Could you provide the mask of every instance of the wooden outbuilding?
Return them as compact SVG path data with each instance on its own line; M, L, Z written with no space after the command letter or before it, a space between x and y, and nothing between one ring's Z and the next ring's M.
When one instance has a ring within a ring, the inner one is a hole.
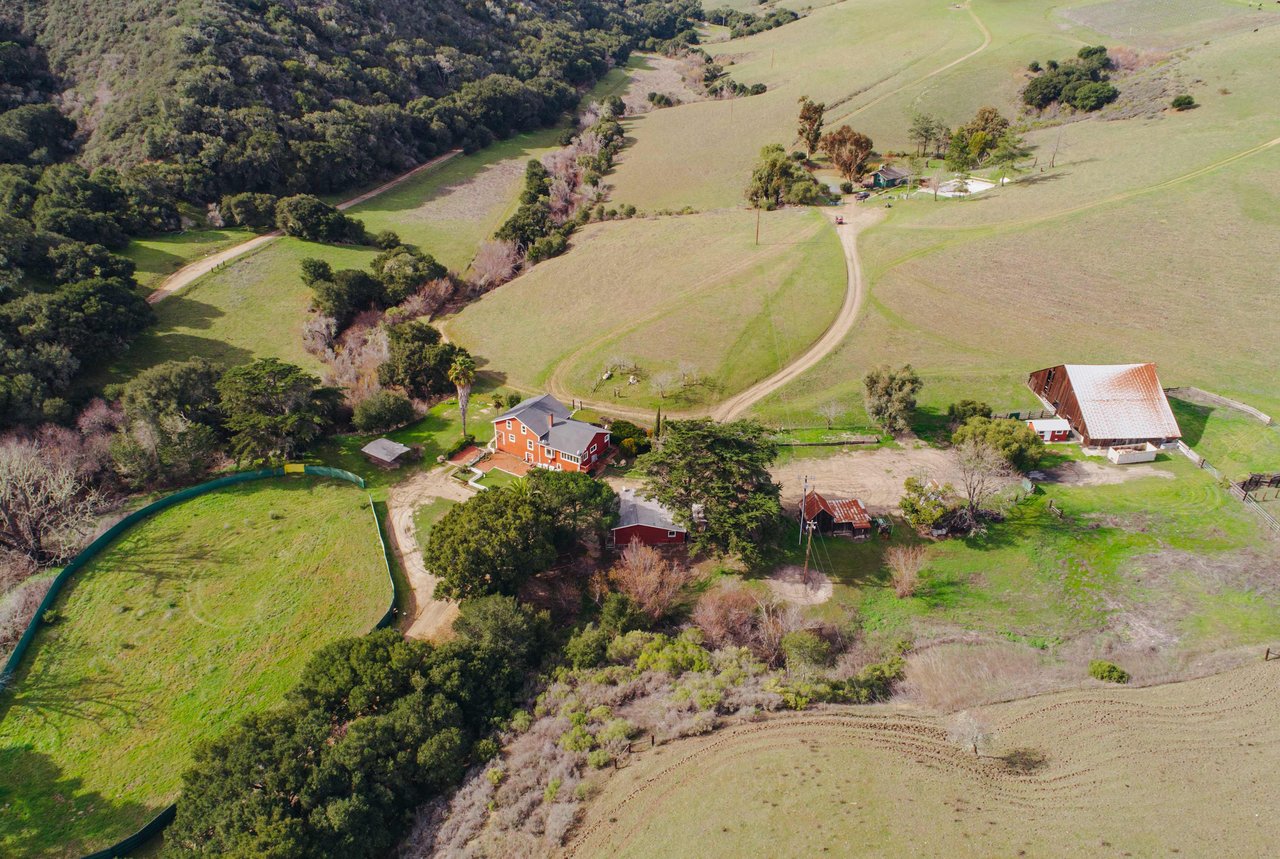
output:
M814 529L819 533L824 534L850 536L856 540L864 540L870 538L873 532L871 517L862 502L856 499L828 498L815 491L810 491L805 496L802 506L805 527Z
M1029 377L1027 386L1080 436L1085 447L1104 448L1147 446L1160 447L1178 441L1181 433L1152 363L1112 365L1059 365L1034 372Z

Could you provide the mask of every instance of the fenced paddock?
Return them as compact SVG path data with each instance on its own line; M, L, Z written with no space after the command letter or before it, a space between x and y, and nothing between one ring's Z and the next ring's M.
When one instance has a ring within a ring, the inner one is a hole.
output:
M123 519L65 568L7 666L10 687L0 694L0 797L0 855L120 856L167 825L191 747L248 713L276 705L313 651L340 636L360 634L389 620L394 589L376 515L366 493L334 483L291 474L337 477L361 485L360 477L332 469L292 466L282 469L234 475L166 497Z

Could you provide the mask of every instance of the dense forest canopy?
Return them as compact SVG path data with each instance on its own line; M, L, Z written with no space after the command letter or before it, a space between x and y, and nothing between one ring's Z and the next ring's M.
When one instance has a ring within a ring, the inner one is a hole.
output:
M171 164L167 178L182 195L209 199L233 191L324 192L341 188L380 172L402 169L453 146L475 148L518 130L548 124L577 102L576 86L590 83L643 39L670 39L687 28L698 3L627 0L382 0L180 0L126 0L89 4L60 0L23 0L1 15L46 50L51 68L66 84L65 106L87 134L83 157L91 165L129 166L156 160Z

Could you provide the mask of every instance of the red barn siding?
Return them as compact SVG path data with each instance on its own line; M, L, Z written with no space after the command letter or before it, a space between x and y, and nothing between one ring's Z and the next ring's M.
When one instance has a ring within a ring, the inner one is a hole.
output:
M667 530L652 526L644 525L635 525L613 529L612 534L615 546L624 548L631 543L634 538L645 544L651 546L684 543L687 535L682 531L676 531L674 536L670 536Z

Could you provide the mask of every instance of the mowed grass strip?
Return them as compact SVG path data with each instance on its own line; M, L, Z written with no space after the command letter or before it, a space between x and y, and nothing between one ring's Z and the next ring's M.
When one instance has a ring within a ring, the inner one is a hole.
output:
M379 620L392 598L383 555L365 493L344 484L296 479L264 481L221 490L181 503L130 531L70 581L55 605L60 620L40 631L11 688L0 700L0 854L43 857L78 856L109 845L135 831L175 798L194 744L217 735L241 715L277 706L312 652L338 637L365 633Z
M843 254L833 229L817 210L795 209L762 214L759 245L755 243L756 213L733 209L690 216L629 220L590 226L575 236L573 250L490 293L445 324L450 337L484 359L512 385L527 390L549 387L571 397L612 398L614 387L621 387L626 405L650 408L664 401L650 383L656 374L676 371L682 363L693 367L711 383L676 395L671 406L693 405L726 397L767 375L811 345L834 319L846 290ZM626 375L597 384L606 365L616 357L639 365L639 385L628 385Z
M1280 427L1263 425L1260 421L1232 409L1193 402L1171 397L1170 403L1183 435L1183 441L1217 468L1230 480L1237 481L1253 473L1280 473Z

